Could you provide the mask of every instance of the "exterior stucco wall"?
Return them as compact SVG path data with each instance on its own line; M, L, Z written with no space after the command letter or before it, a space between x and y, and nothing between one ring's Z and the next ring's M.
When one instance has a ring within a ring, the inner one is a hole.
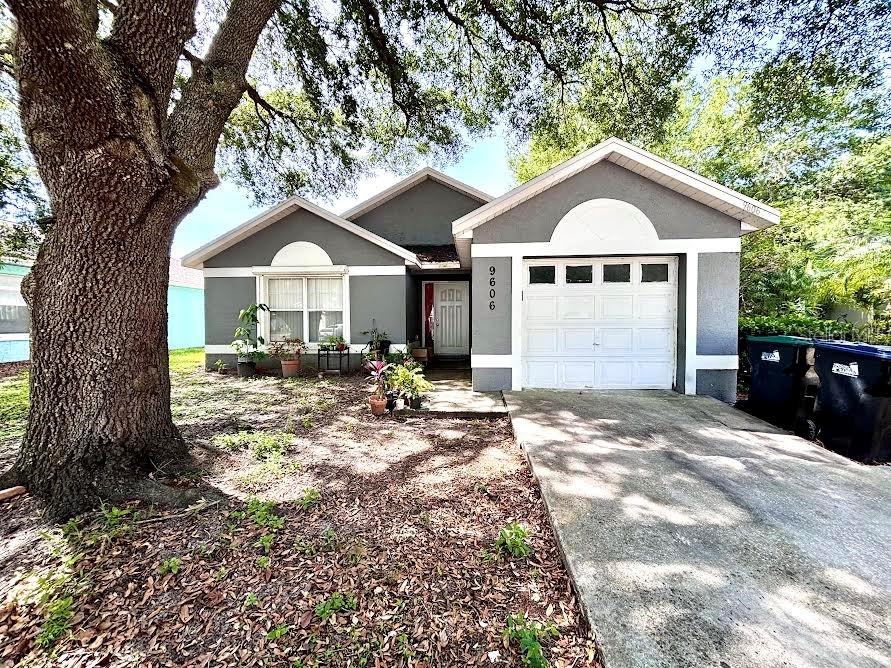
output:
M511 298L512 282L510 258L504 257L487 258L475 256L472 260L471 303L472 312L471 325L471 353L477 355L511 354ZM495 278L495 286L490 285L490 278ZM495 298L490 297L492 289L495 291ZM491 274L491 267L495 267L495 275ZM495 308L490 308L490 302L494 302Z
M483 392L492 392L504 390L508 390L511 388L512 372L511 368L474 368L472 371L472 386L473 390Z
M701 369L697 371L696 380L696 394L710 396L726 403L733 404L736 402L737 392L737 374L736 370L707 370Z
M475 229L473 243L542 242L549 241L556 225L569 210L581 203L596 198L610 198L625 201L639 208L652 222L660 239L709 238L739 237L739 221L628 170L608 162L601 162L541 193Z
M399 245L443 245L453 243L451 222L480 207L482 203L462 193L428 178L385 203L357 218L353 222Z
M738 253L704 253L699 255L698 285L697 353L711 355L736 355L738 346L738 333L739 276L740 258Z
M373 325L386 332L392 343L402 344L406 343L406 290L407 284L405 276L351 276L349 280L350 324L351 343L356 344L367 342L370 338L360 332L370 330Z
M231 278L205 277L204 303L205 321L205 343L209 345L219 345L230 344L234 338L234 330L238 325L238 315L241 309L256 302L256 279L252 277L237 277Z
M404 259L377 245L310 212L301 209L278 221L203 262L205 267L235 267L268 266L277 252L287 244L297 241L305 241L315 243L327 252L334 264L351 265L404 265Z

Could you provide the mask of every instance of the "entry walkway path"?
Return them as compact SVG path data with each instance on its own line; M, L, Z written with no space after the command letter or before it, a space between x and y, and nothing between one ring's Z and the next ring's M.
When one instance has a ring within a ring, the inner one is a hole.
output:
M526 392L504 393L516 435L526 452L541 489L574 585L604 652L607 668L674 666L739 668L798 667L891 667L891 467L869 467L852 462L711 399L664 392Z
M403 414L421 414L425 413L468 418L505 416L507 411L501 392L479 392L472 389L470 370L458 369L431 369L424 375L434 386L434 390L425 397L420 411L400 410Z

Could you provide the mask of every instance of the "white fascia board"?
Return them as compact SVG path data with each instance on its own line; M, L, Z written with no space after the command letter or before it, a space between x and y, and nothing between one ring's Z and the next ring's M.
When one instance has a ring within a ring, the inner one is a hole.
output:
M425 167L368 199L361 202L343 213L342 218L352 220L384 204L429 178L466 195L483 203L487 203L493 200L491 196L430 167Z
M309 275L313 274L324 275L341 275L347 272L347 265L323 265L321 266L257 266L251 267L252 275L268 275L272 274L287 275Z
M513 358L512 354L471 354L471 368L497 368L512 369Z
M443 270L460 269L461 265L459 261L446 261L442 262L432 262L428 263L422 262L420 266L421 270Z
M779 222L779 212L774 208L748 197L616 138L611 138L564 162L474 211L453 222L453 234L457 235L471 230L540 193L615 154L665 175L673 182L714 197L725 204L741 216L747 216L752 223L762 222L762 228ZM666 187L680 191L672 187L673 183L664 183Z
M740 252L740 239L736 237L728 238L684 239L662 239L650 241L642 240L616 242L608 241L599 241L589 244L578 244L562 245L549 242L473 244L470 248L472 257L511 257L517 255L524 257L592 256L615 255L661 255L696 252L701 253Z
M0 341L27 341L31 338L28 332L24 332L22 333L0 333Z
M416 265L420 263L415 254L355 224L300 197L295 196L261 214L185 256L182 260L182 265L193 268L203 268L203 261L217 254L268 226L280 220L297 209L301 208L322 218Z
M252 267L222 267L220 268L205 268L202 270L205 278L218 278L223 277L227 278L236 277L253 277L254 275Z
M354 265L347 267L347 273L351 276L379 276L402 275L406 275L406 264L401 265L362 266Z

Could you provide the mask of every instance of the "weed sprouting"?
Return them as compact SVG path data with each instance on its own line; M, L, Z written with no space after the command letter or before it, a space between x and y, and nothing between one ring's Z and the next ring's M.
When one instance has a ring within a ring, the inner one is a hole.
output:
M511 522L501 529L494 545L496 553L500 555L507 553L514 557L524 557L529 555L533 551L526 540L529 534L528 530L515 522Z
M559 632L554 624L547 622L543 623L530 621L523 612L516 615L508 615L507 624L503 634L505 638L518 644L523 666L530 668L548 668L549 664L543 650L543 646L551 639L559 636Z
M322 621L326 621L340 611L345 610L355 610L357 601L354 596L340 592L336 592L315 607L315 613Z

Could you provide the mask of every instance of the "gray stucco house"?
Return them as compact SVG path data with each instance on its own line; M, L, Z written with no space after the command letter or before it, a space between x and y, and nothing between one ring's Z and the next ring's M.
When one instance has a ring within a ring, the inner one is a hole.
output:
M386 331L397 349L417 340L440 356L469 356L475 389L568 388L662 388L734 401L736 388L740 236L779 222L778 211L618 139L610 139L495 199L434 170L425 169L339 216L298 197L291 198L185 257L184 265L204 269L207 365L219 358L234 362L230 345L238 311L249 303L264 302L273 310L260 325L268 340L295 334L313 343L331 334L342 335L357 355L368 341L361 333L374 325Z

